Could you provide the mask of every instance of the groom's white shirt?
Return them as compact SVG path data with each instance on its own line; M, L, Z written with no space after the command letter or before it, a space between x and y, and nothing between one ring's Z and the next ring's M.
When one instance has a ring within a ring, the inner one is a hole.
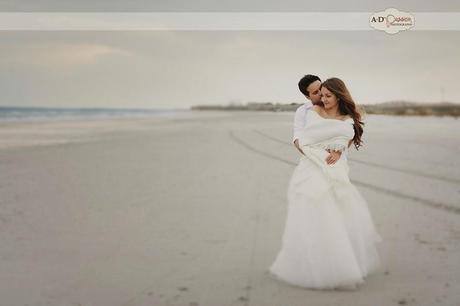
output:
M293 144L295 140L299 138L299 135L301 130L306 124L306 115L307 110L311 108L313 105L308 99L305 103L297 108L294 116L293 133L293 140L292 138ZM342 158L346 159L347 161L348 146L343 153L342 151L341 159Z
M299 106L296 110L294 118L293 131L293 142L297 139L299 138L299 134L301 130L306 124L306 111L314 105L308 100L303 105Z

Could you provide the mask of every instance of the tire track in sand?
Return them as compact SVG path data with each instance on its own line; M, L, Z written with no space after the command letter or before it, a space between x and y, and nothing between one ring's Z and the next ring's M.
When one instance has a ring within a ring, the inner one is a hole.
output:
M446 212L458 214L460 215L460 208L444 203L430 200L426 199L416 196L389 189L355 180L350 180L355 184L367 188L371 189L377 192L382 193L403 199L411 200L416 202L433 208L445 210ZM286 159L281 158L273 154L268 153L258 149L252 146L240 138L235 134L233 130L229 130L229 135L231 139L243 147L256 154L264 156L271 159L293 166L297 166L297 163ZM268 135L266 135L259 131L252 130L263 136L278 142L290 145L291 144ZM432 177L425 175L418 175L416 171L408 171L395 168L397 172L398 171L411 174L415 174L417 176L423 176L427 177L432 178ZM379 167L387 169L387 167L382 165L378 165ZM364 164L369 164L366 162L361 162ZM370 163L372 167L375 166Z

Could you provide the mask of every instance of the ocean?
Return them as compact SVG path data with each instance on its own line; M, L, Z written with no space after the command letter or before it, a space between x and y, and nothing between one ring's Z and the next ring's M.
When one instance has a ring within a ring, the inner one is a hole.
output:
M167 116L186 113L190 111L187 109L137 109L93 108L62 108L40 107L20 107L0 106L0 121L37 121L60 120L85 119L90 118L105 118L128 117L136 117Z

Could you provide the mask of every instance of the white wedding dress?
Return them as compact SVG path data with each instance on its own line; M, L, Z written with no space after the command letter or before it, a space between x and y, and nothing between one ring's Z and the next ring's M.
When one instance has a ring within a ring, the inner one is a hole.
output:
M381 262L375 244L383 240L376 230L365 199L350 181L348 175L349 170L347 162L342 156L335 164L328 165L325 160L329 153L324 149L345 150L354 135L353 119L341 120L324 118L310 108L307 112L307 123L299 138L299 145L306 156L302 155L290 180L287 194L288 200L287 216L280 250L269 270L272 277L297 286L316 289L355 288L364 281L364 277L379 268Z

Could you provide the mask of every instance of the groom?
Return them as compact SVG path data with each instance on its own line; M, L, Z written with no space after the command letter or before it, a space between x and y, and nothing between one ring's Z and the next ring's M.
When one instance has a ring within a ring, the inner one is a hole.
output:
M324 106L321 100L321 93L320 89L321 85L321 81L318 76L309 74L301 78L298 84L299 89L304 96L306 97L307 101L302 105L297 108L294 116L293 135L293 142L296 148L304 155L305 155L299 146L298 140L301 129L305 126L306 122L306 113L308 109L315 105L322 107ZM335 153L328 152L331 154L340 154L337 156L341 157L341 152Z

